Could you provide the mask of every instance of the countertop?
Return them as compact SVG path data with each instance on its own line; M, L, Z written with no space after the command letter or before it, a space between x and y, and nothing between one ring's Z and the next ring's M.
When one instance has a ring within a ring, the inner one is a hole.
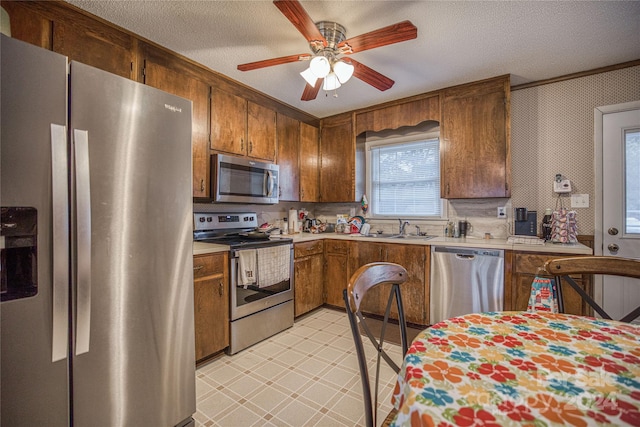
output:
M389 243L409 244L416 245L466 247L511 250L516 251L592 255L592 249L580 243L572 244L557 244L548 242L541 245L522 244L509 242L505 239L485 239L469 237L465 238L453 238L437 237L429 239L413 237L405 238L366 237L356 234L322 233L318 234L304 233L299 233L292 235L283 235L283 237L292 238L295 243L324 239L332 239ZM194 242L193 247L194 255L228 251L230 246L224 245L198 242Z

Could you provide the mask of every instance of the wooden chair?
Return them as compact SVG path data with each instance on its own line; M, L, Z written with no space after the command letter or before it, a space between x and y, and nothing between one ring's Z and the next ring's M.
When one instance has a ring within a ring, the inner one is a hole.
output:
M396 302L403 358L408 350L406 324L399 285L407 281L407 271L401 265L385 262L378 262L363 265L352 275L348 283L348 287L342 292L355 344L362 384L365 410L366 426L371 427L376 425L378 402L378 390L381 359L385 361L396 373L400 371L399 367L383 349L385 334L394 297ZM362 301L369 290L384 284L390 284L391 286L379 337L375 336L360 309ZM377 350L377 356L374 394L372 394L363 340L360 327L364 330L369 340ZM395 414L395 409L387 416L383 425L389 425Z
M598 304L579 286L575 282L570 276L572 274L598 274L633 278L640 279L640 260L603 256L589 256L585 257L576 257L558 258L547 261L542 269L547 274L555 276L558 292L559 299L558 303L560 312L563 312L562 293L562 280L568 283L602 318L611 319L610 315L606 313L602 307ZM622 322L630 322L640 316L640 306L639 306L621 319Z

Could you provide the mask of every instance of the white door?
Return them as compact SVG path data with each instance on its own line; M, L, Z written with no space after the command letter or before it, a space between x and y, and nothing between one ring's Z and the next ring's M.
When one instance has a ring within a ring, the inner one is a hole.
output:
M601 186L600 221L596 220L598 227L596 233L596 254L640 259L640 102L596 108L596 163L601 162L600 174ZM640 280L604 276L598 279L595 289L601 291L594 296L602 302L603 307L614 319L622 317L640 304ZM598 140L601 130L601 141Z

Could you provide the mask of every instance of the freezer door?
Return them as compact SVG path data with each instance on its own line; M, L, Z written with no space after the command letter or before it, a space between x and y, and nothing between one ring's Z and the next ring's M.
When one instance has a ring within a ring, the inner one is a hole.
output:
M76 62L71 62L70 130L74 156L74 241L76 314L73 342L73 417L76 426L175 426L195 413L195 388L192 247L191 144L191 102Z
M0 43L1 59L1 80L0 203L2 207L20 207L35 208L37 219L36 260L37 295L2 302L0 309L1 317L1 422L3 426L69 426L68 350L68 320L68 208L67 139L66 135L67 115L67 59L63 56L2 35ZM57 265L56 277L57 291L53 291L54 261ZM52 199L56 201L57 211L54 218L52 209ZM52 239L54 222L57 226L57 239ZM53 189L52 176L56 177L57 189ZM55 258L53 254L54 245L58 246ZM52 167L52 159L56 159L56 166Z

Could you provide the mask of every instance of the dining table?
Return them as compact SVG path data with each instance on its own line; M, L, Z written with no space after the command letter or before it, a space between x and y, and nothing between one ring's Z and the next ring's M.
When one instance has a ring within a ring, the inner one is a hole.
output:
M514 312L469 313L442 321L420 332L412 342L402 364L392 396L392 403L397 411L391 426L563 426L640 425L640 325L590 317L548 312Z

